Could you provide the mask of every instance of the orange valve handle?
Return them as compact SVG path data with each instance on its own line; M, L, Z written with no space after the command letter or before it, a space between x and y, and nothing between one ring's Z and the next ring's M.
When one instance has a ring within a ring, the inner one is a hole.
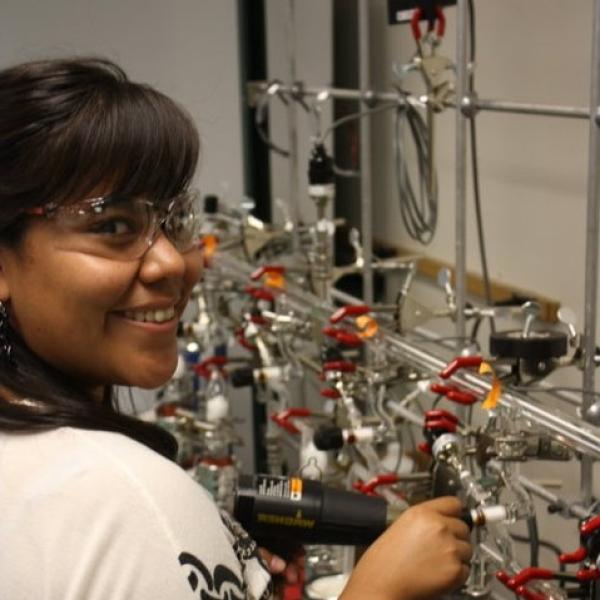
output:
M480 366L484 359L480 356L458 356L449 363L446 366L440 373L440 375L443 379L447 379L453 375L459 370L463 368L476 367L480 367Z
M436 34L438 38L443 38L445 31L445 16L440 6L435 6L436 19L428 24L428 31L433 30L433 23L437 22ZM416 8L411 19L411 28L414 39L418 42L422 38L419 22L423 17L424 12L422 8Z
M341 321L348 316L359 316L367 314L371 311L371 307L367 305L347 305L340 308L333 313L330 318L330 322L333 324L336 324Z
M261 277L266 274L274 274L283 275L286 271L286 267L282 265L265 265L260 267L251 273L250 279L254 281L260 280Z

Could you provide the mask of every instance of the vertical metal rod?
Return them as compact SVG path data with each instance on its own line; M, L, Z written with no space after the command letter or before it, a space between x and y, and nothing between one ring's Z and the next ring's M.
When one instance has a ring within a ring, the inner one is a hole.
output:
M455 177L455 281L457 310L456 327L456 334L459 346L462 346L465 335L465 325L464 308L466 301L466 183L467 173L466 169L467 153L467 118L461 110L463 101L467 94L468 84L467 43L467 0L458 0L457 5L456 48L457 86L456 128L455 151L455 158L456 164Z
M289 143L289 212L294 228L292 235L293 251L299 251L299 237L297 229L300 220L299 197L300 199L299 182L298 126L297 121L298 109L296 101L290 101L287 106L288 133ZM295 10L295 0L288 0L287 32L288 72L289 80L293 86L297 82L296 53Z
M594 5L591 74L591 87L589 137L586 238L584 325L584 364L583 385L584 389L582 413L586 419L588 408L596 401L593 394L595 387L595 364L594 359L596 346L598 263L598 253L600 190L599 182L600 136L598 119L600 99L600 0L595 0ZM587 504L591 501L593 484L592 477L592 459L583 457L581 468L581 494L583 502Z
M372 182L371 159L371 125L368 117L360 120L360 162L361 184L361 204L362 242L364 253L363 282L363 296L365 303L369 304L373 303L373 289L372 248L373 240L372 221L373 217L372 210ZM370 89L369 16L369 0L359 0L359 71L360 87L364 94Z

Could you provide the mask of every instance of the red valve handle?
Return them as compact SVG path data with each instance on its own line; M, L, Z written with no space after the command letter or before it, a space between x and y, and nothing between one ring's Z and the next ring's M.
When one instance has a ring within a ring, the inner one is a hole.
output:
M581 547L576 550L570 553L564 553L559 556L559 562L562 564L567 564L578 563L584 560L587 556L587 550L585 547Z
M443 418L435 419L436 420L426 421L424 429L428 431L438 431L455 433L456 431L457 423L451 420Z
M482 356L458 356L449 363L446 366L440 373L440 375L443 379L447 379L453 375L459 369L471 367L479 367L483 361Z
M257 288L250 286L244 287L244 292L253 298L257 300L263 300L271 302L274 302L274 297L272 293L262 288Z
M235 333L235 337L238 343L243 347L248 350L253 351L257 350L257 346L247 340L244 333L243 328L238 328Z
M367 305L348 305L340 308L335 311L330 317L330 323L336 324L341 321L348 316L360 316L368 313L371 311L371 307Z
M376 495L376 488L382 485L390 485L398 482L399 478L396 474L390 473L388 474L384 474L378 475L367 482L358 482L353 485L354 489L366 495Z
M417 449L425 454L431 455L432 453L430 445L426 442L422 442L418 444Z
M323 397L331 399L339 399L341 396L341 394L337 389L333 388L325 388L320 391L320 395Z
M300 430L289 421L290 418L301 417L308 417L312 414L310 410L306 408L292 408L278 413L276 413L271 416L271 420L276 423L276 424L290 433L295 434L300 433Z
M348 361L339 360L337 361L328 361L323 364L323 371L327 372L330 371L338 371L342 372L351 373L356 371L356 364L352 362Z
M522 597L526 600L549 600L544 594L535 592L531 590L524 586L521 586L515 590L516 594Z
M444 395L451 389L450 387L439 383L432 383L430 386L430 391L437 394Z
M568 564L581 562L588 557L588 550L583 546L570 553L564 553L559 556L559 560L561 564ZM584 522L580 527L580 533L583 540L596 532L600 529L600 515L591 518Z
M438 383L433 383L430 387L431 391L438 394L444 395L447 399L462 405L471 405L477 402L478 400L477 396L470 392L461 390L454 386L440 384Z
M333 327L326 327L321 330L323 334L334 339L341 344L347 346L357 347L362 345L363 341L358 335L351 332Z
M195 365L193 368L196 373L197 374L205 379L209 379L213 368L216 368L222 371L224 366L227 364L228 360L225 356L213 356Z
M596 531L600 528L600 514L588 520L580 526L580 531L581 535L585 537Z
M261 315L256 314L252 314L249 319L251 323L262 326L267 324L267 320Z
M501 583L507 587L509 587L508 583L511 579L510 576L507 572L503 570L500 570L496 572L496 577Z
M582 582L586 581L590 581L600 579L600 570L594 568L589 569L580 569L576 574L577 579Z
M448 411L441 409L436 409L432 410L425 411L425 421L433 420L443 418L445 418L458 424L459 420L454 414Z
M285 266L281 265L264 265L252 272L250 276L251 280L255 281L259 280L263 275L273 273L283 275L286 271Z
M411 20L411 27L414 39L418 42L422 37L419 22L423 16L423 8L417 8L413 13ZM436 6L435 9L436 16L435 21L437 21L437 28L436 33L439 38L443 38L445 31L445 16L440 6ZM433 24L431 21L428 25L428 31L433 30Z
M508 587L515 590L523 586L532 580L538 579L542 579L546 580L550 579L554 579L556 575L555 572L548 569L536 567L526 567L508 581Z
M462 405L471 405L477 402L478 400L477 396L469 392L457 390L450 390L446 395L447 399Z

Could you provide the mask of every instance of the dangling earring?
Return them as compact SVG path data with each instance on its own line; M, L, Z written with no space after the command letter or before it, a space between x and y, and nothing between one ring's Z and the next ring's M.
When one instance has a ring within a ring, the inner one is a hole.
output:
M9 323L9 316L4 303L0 301L0 360L13 366L14 362L12 355L12 347L10 342Z

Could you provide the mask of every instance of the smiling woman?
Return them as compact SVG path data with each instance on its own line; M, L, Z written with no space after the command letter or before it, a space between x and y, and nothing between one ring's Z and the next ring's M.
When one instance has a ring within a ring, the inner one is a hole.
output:
M199 137L191 119L174 101L148 86L131 82L117 65L99 58L32 62L0 71L0 514L0 599L89 599L196 598L208 592L211 598L260 598L269 594L269 577L258 558L255 544L220 515L206 493L170 460L177 453L175 440L163 430L118 412L113 402L113 384L152 388L163 384L172 374L177 363L176 327L201 270L198 193L189 188L198 158Z
M172 461L177 445L166 431L119 413L113 405L112 385L119 384L153 388L167 381L177 363L176 326L201 270L198 195L189 187L198 157L198 134L189 116L169 98L147 86L129 81L119 66L93 58L26 63L0 72L0 599L5 600L194 600L267 600L271 590L270 578L254 543L240 527L218 511L206 492ZM343 594L344 600L425 600L461 586L467 576L471 550L468 527L459 519L461 504L456 498L441 498L408 510L363 554Z

